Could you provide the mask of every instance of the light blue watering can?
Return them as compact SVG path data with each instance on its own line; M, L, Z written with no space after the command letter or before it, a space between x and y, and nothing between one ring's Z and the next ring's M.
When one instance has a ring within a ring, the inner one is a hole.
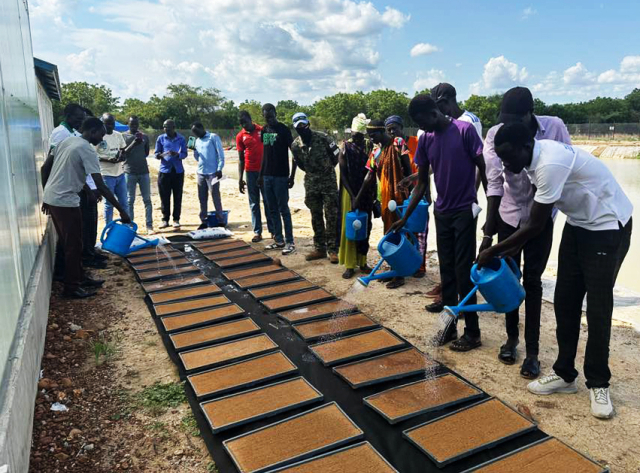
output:
M368 215L364 212L356 209L356 210L347 213L345 221L345 235L348 241L361 241L367 239Z
M417 206L407 220L407 224L403 227L410 232L417 233L424 233L427 225L429 214L428 212L429 206L428 202L424 198L419 201ZM411 201L411 196L402 203L399 207L394 200L389 201L388 207L389 211L394 212L402 219Z
M471 280L475 286L465 298L455 307L445 306L444 312L456 320L461 312L484 311L491 311L501 313L507 313L519 308L525 297L525 291L520 282L521 274L520 269L511 257L505 258L496 258L489 264L479 269L477 264L473 265L471 272ZM488 303L466 305L469 300L478 290Z
M358 278L358 281L366 287L372 280L411 276L419 269L422 263L422 257L418 249L418 244L414 235L403 228L396 232L389 233L382 238L378 245L378 251L382 258L368 276ZM393 270L378 274L375 274L385 260Z
M106 225L102 233L100 240L102 244L102 249L118 255L124 257L133 252L149 247L154 247L158 245L159 239L148 240L136 234L138 226L133 222L129 225L119 223L121 219L117 219ZM132 247L131 245L135 238L143 240L145 242Z

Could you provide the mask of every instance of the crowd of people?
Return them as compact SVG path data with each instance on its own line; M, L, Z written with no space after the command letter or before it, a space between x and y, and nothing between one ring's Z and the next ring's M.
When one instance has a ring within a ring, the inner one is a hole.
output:
M474 288L469 276L472 264L488 265L497 257L511 257L523 267L525 355L520 370L521 377L532 380L527 389L539 395L576 392L576 356L583 300L586 294L589 330L584 369L593 415L609 419L614 412L609 393L610 372L608 362L615 279L630 246L632 204L603 162L573 145L561 119L534 114L534 101L530 90L519 86L508 91L502 99L499 121L484 137L481 122L474 113L459 108L454 86L440 83L428 94L417 95L411 101L407 113L420 129L418 136L406 136L401 116L368 119L363 112L352 118L350 138L339 146L331 135L313 129L305 113L294 114L289 125L279 121L276 108L270 103L261 108L265 126L256 125L247 111L240 112L236 148L239 156L238 191L249 196L254 244L263 241L262 206L271 240L264 248L290 255L296 251L289 197L299 167L304 173L305 203L311 214L314 249L305 255L306 261L325 260L345 266L343 277L350 280L357 272L370 273L367 258L373 218L381 218L385 233L401 230L422 199L433 206L441 283L429 293L437 299L425 309L437 313L458 303ZM64 120L50 138L51 151L42 169L45 211L51 215L59 236L56 275L64 280L64 295L71 297L90 297L103 282L85 275L83 267L104 268L106 258L95 249L98 201L104 196L104 222L112 221L114 207L125 224L133 219L137 185L144 201L147 232L154 233L148 164L150 144L135 115L129 118L127 134L116 132L114 116L107 114L98 119L74 103L66 107ZM189 140L177 132L173 120L164 121L164 133L156 139L154 154L160 162L157 184L162 213L162 228L180 228L185 160L190 148L196 161L201 228L209 226L208 202L211 197L220 224L224 224L220 185L226 158L220 137L194 122ZM559 251L555 305L558 357L551 374L540 378L539 348L543 274L551 251L555 216L559 210L568 216ZM460 337L455 323L434 336L434 342L460 352L469 352L482 346L479 316L467 311ZM518 361L520 315L518 309L506 314L506 341L499 349L498 360L509 365ZM346 238L346 215L356 209L368 216L365 240L353 241ZM478 191L482 185L488 203L479 251L476 239L479 218ZM425 276L428 226L414 235L423 261L414 278ZM402 218L388 206L390 201L409 204ZM397 289L406 283L402 277L385 280L387 289ZM432 203L431 180L438 196Z

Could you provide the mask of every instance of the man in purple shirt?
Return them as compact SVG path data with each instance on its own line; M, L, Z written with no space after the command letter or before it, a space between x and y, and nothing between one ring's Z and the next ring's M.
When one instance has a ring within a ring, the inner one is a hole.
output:
M171 195L173 194L174 203L173 212L173 226L176 230L180 228L180 221L182 199L184 180L184 170L182 162L187 156L188 152L185 138L177 132L174 120L166 120L163 125L165 132L157 138L155 149L155 157L161 161L158 178L158 189L161 200L161 209L163 216L163 221L159 228L165 228L169 227L169 221L171 214Z
M517 122L523 123L537 140L548 139L570 144L570 136L561 118L533 115L534 104L532 94L526 87L515 87L506 92L501 103L500 123L489 130L486 137L484 151L488 182L488 211L480 253L491 246L493 237L497 232L500 243L512 235L528 221L534 200L535 190L525 171L515 174L504 169L501 161L495 151L494 142L495 135L502 125ZM552 245L553 229L553 218L549 218L543 231L537 236L527 242L515 258L518 265L524 255L523 285L526 291L525 308L525 330L526 356L521 368L521 376L528 379L536 379L540 373L540 364L538 359L542 294L541 277L546 267ZM519 308L506 315L507 342L500 348L498 359L508 365L516 363L519 338Z
M427 194L427 200L431 201L429 193L429 170L432 166L438 196L435 205L434 215L436 224L437 244L444 306L454 306L472 290L473 285L470 279L470 271L475 258L477 213L475 209L477 197L475 185L476 168L479 169L483 184L486 190L486 181L482 142L472 124L447 117L438 108L434 100L429 95L417 95L409 104L409 113L414 122L425 132L419 139L415 162L419 169L418 183L412 194L412 200L402 219L392 225L391 231L399 230L404 226L423 195ZM441 345L454 340L451 350L465 352L482 346L477 312L465 313L465 332L458 340L456 325L451 323L444 332L437 335L435 341ZM475 297L469 302L475 304Z

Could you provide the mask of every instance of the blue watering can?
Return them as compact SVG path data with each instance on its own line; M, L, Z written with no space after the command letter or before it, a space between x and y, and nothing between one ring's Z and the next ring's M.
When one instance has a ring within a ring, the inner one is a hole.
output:
M121 224L119 219L113 221L104 227L100 240L102 244L102 249L118 255L124 257L133 252L149 247L154 247L158 245L159 239L148 240L136 234L138 226L133 222L129 225ZM131 247L131 245L135 238L144 239L144 243Z
M492 311L502 313L507 313L519 308L525 297L525 291L520 282L521 274L520 269L512 258L495 258L490 264L479 269L477 264L473 265L471 272L471 280L475 286L470 292L458 305L453 307L445 306L444 312L456 320L461 312L482 311ZM465 305L478 290L488 303L482 304Z
M364 212L357 209L346 214L345 225L346 239L352 241L359 241L366 240L367 236L368 219L368 215Z
M408 219L404 229L414 233L424 233L426 228L429 216L428 212L429 206L428 202L424 199L421 199L416 207ZM389 201L388 208L390 212L396 212L400 219L402 218L411 201L411 197L404 201L404 203L400 206L393 200Z
M418 249L418 244L414 235L403 228L396 232L389 233L382 238L378 245L378 251L382 258L368 276L358 278L358 281L366 287L372 280L411 276L419 269L422 263L422 257ZM393 270L378 274L375 274L385 260Z

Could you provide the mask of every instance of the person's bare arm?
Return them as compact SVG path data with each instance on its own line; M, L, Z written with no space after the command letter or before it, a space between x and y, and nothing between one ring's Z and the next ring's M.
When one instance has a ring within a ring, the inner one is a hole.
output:
M474 162L478 170L479 174L479 178L483 186L486 195L488 186L488 182L486 174L486 166L483 154L479 154L474 158Z
M344 154L341 152L338 157L338 161L340 172L340 179L341 183L349 194L353 203L356 196L350 186L348 178L348 172L347 163Z
M429 164L419 167L418 177L418 182L415 188L410 202L401 219L392 224L387 233L398 231L405 226L409 218L417 206L424 195L428 195L429 183Z
M239 161L238 164L239 187L239 193L244 194L246 184L244 180L245 162L245 154L244 150L238 150Z
M41 168L41 178L43 189L46 185L50 176L54 160L54 148L51 148L46 159Z
M123 223L131 223L131 220L126 210L120 204L104 181L101 173L93 173L91 175L95 183L97 189L103 197L117 209L120 214Z
M354 204L355 209L360 207L361 200L365 192L368 191L369 187L375 183L375 169L370 169L364 180L362 185L355 199Z

